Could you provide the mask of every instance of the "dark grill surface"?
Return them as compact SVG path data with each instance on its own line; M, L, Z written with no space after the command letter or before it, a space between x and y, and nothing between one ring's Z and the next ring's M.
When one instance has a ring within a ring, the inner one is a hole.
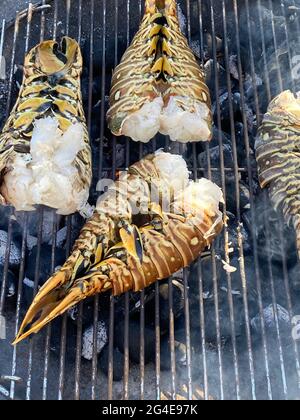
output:
M279 214L273 212L266 193L258 188L254 148L256 130L271 98L284 89L300 90L297 70L300 29L299 16L300 4L298 0L281 1L277 0L180 0L183 28L195 52L206 66L212 96L215 125L213 142L209 145L179 146L160 136L147 145L135 145L127 139L114 139L107 129L105 117L112 70L118 62L137 29L143 12L143 0L45 0L39 4L17 15L14 22L3 22L0 49L6 60L6 80L0 80L0 121L2 126L16 98L21 77L24 54L42 39L59 38L66 34L79 40L84 55L83 95L92 144L94 163L94 183L91 195L91 204L97 200L96 186L98 179L111 177L146 154L162 147L184 155L194 178L205 176L212 179L222 187L226 197L225 211L228 216L228 225L211 250L176 280L167 280L138 294L130 294L114 299L109 296L97 297L80 305L78 309L57 320L32 339L14 348L10 344L38 286L69 252L83 221L77 214L63 219L45 209L39 209L36 213L16 215L10 208L0 210L0 230L8 232L5 249L1 250L0 314L6 322L6 339L0 339L0 399L176 399L299 399L300 371L296 324L300 314L299 294L300 282L293 230L286 227ZM98 356L96 350L97 336L95 328L91 338L94 350L89 361L82 358L83 334L90 325L97 325L100 320L105 324L108 338L106 346ZM31 253L28 248L28 234L37 238L37 244ZM63 248L59 244L59 233L65 225L67 230ZM235 272L224 272L222 260L237 268ZM20 252L17 264L10 262L15 246ZM6 288L15 283L15 290L10 297Z

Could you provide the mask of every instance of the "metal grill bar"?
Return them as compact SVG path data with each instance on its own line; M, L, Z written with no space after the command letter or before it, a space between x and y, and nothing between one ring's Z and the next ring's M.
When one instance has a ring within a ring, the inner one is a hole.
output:
M270 283L272 294L272 300L274 309L276 328L280 357L280 361L282 377L283 387L283 391L285 399L287 399L287 392L286 375L283 358L283 353L279 325L278 315L276 310L277 306L274 281L272 273L270 256L268 256L268 262L270 279ZM258 98L258 94L256 86L256 77L254 61L254 57L252 39L251 37L250 18L249 2L246 0L247 26L248 35L249 39L249 46L251 61L251 74L254 81L254 89L256 112L258 125L261 123L259 101ZM270 248L269 237L269 229L267 221L265 220L267 235L267 243Z
M292 76L293 64L292 37L286 4L258 0L226 1L178 0L186 18L186 32L190 44L197 35L202 63L205 63L205 33L211 34L211 57L214 71L213 88L218 99L222 82L219 67L217 36L222 36L226 89L228 93L229 127L233 157L232 168L227 165L224 152L222 111L220 100L216 100L215 119L220 157L219 167L212 163L209 143L204 146L207 156L205 167L198 162L198 145L191 145L192 157L190 168L195 179L204 175L211 179L219 173L224 196L228 195L227 176L233 177L238 249L238 269L243 305L245 351L242 355L237 337L237 309L234 298L233 274L226 273L226 282L230 339L225 348L223 341L222 302L217 260L219 256L215 246L211 248L210 264L214 310L215 355L217 363L211 364L207 337L207 302L205 291L207 279L204 269L205 258L196 262L199 327L200 340L195 348L193 332L194 301L190 287L190 270L183 270L184 305L182 317L184 329L185 363L184 369L178 366L174 289L173 279L168 280L169 329L168 333L170 372L163 372L161 368L162 334L161 326L160 285L155 283L153 291L155 341L152 346L155 350L154 365L149 368L147 359L147 291L139 293L139 366L135 368L131 365L130 321L131 293L124 296L124 314L123 381L121 387L113 381L116 367L115 352L115 329L120 321L116 316L118 308L114 298L110 298L108 309L108 369L107 380L100 371L97 350L97 327L103 305L101 297L96 296L93 305L93 352L90 367L83 363L81 353L85 304L79 304L76 323L75 346L72 350L73 363L69 356L70 339L67 314L62 318L60 334L59 353L54 359L51 351L53 335L58 333L57 328L47 326L42 347L37 336L19 347L11 349L11 376L22 376L24 388L20 395L15 380L10 383L9 398L44 399L50 398L67 399L91 398L96 399L164 398L177 399L183 393L186 398L219 399L260 399L262 383L264 396L270 400L274 398L288 399L296 394L290 374L290 364L294 365L298 389L300 390L300 367L299 344L295 341L291 342L292 360L282 336L278 307L283 297L279 296L271 253L267 257L266 264L268 279L262 277L262 267L255 230L256 219L254 173L251 154L251 137L248 132L247 103L244 81L242 44L248 48L255 114L259 126L263 114L257 82L258 74L263 78L264 92L268 100L285 88L298 89L297 83ZM85 71L87 78L86 112L88 127L99 162L98 179L125 169L120 167L117 157L118 140L114 137L109 140L111 152L110 163L106 157L106 97L109 87L108 76L119 61L125 47L129 45L143 12L143 0L89 0L84 3L80 0L43 0L36 7L30 3L27 10L18 14L13 26L3 21L0 45L0 56L7 42L11 40L6 117L9 113L15 96L14 81L15 64L21 64L19 53L21 48L24 55L36 43L47 38L59 39L64 34L72 36L88 49L85 53ZM270 80L267 41L263 25L263 7L266 3L272 15L271 28L274 51L279 51L280 45L274 12L279 8L284 19L283 31L288 48L288 78L283 77L279 56L275 53L276 83ZM244 240L240 178L248 178L251 212L251 232L255 278L249 278ZM17 332L23 313L23 285L26 263L27 236L29 232L30 215L23 214L21 257L19 272L15 318L12 334ZM6 305L5 292L8 280L9 260L13 239L13 210L11 210L7 230L8 236L0 298L0 315L5 315ZM257 362L250 301L250 286L255 288L262 349L262 365ZM295 303L291 288L288 261L281 245L282 271L286 304L291 323L295 313ZM38 289L45 218L44 210L40 209L36 214L38 243L35 261L34 295ZM125 161L122 166L129 167L134 155L141 158L151 150L155 151L160 141L158 136L149 146L137 145L124 139ZM269 288L269 299L273 306L275 331L275 348L270 347L264 313L264 292L267 283ZM233 94L237 84L241 100L241 112L244 129L243 146L245 165L240 165L240 145L236 133L237 118L235 114ZM55 270L57 234L62 221L53 213L51 268ZM225 246L221 258L231 264L230 229L227 225L222 235ZM75 217L66 217L67 237L66 256L72 247L72 233ZM256 57L255 44L258 34L261 43L263 70L261 76ZM187 157L187 148L173 144L167 137L164 146ZM94 103L100 99L98 115L99 139L95 140L94 125ZM231 76L230 57L236 54L238 79L234 84ZM254 12L258 17L258 33L254 33L251 21ZM272 364L272 353L276 353L278 371L275 379ZM271 231L265 215L264 224L269 248ZM100 97L95 98L94 83L100 83L101 89ZM37 356L44 362L40 373L34 361ZM283 245L284 234L282 221L279 231ZM300 36L300 23L296 16L296 31ZM265 192L263 205L267 210L269 203ZM52 368L57 372L57 382L53 383ZM202 367L195 380L195 365ZM247 24L242 34L241 28L242 17ZM229 212L225 203L224 216ZM234 43L228 42L232 33ZM38 27L38 36L32 29ZM297 0L291 3L297 8ZM26 350L26 358L21 357ZM292 82L287 86L286 79ZM90 377L87 381L86 371Z
M236 387L237 399L240 399L239 370L237 355L236 344L236 338L234 316L234 309L232 295L231 276L229 272L227 276L228 294L228 299L230 311L231 332L231 336L233 349L234 361L235 375ZM217 114L218 126L219 134L218 139L220 151L220 166L222 177L222 189L224 192L225 197L226 195L226 186L224 164L223 142L221 134L221 129L222 125L221 120L221 114L220 105L217 101ZM225 259L228 264L230 264L229 246L226 245L229 243L229 236L228 231L226 225L224 230L225 248ZM213 23L212 27L213 47L213 56L215 64L215 73L218 74L217 65L217 56L215 38L215 27ZM224 16L225 9L223 6L223 16L225 24L224 27L224 38L226 38L226 16ZM217 76L215 79L215 89L217 93L219 90L219 82ZM226 204L225 202L224 209L224 217L227 213ZM230 104L230 114L232 118L232 104ZM227 51L227 44L225 44L225 56ZM234 130L231 123L231 132L234 133ZM211 10L212 18L213 16L213 6ZM238 179L237 173L235 173L235 179ZM236 192L236 196L239 196L238 192ZM236 158L236 152L235 154L235 160Z
M243 247L243 240L239 234L239 241L241 261L241 276L243 281L245 313L247 320L247 334L249 350L249 358L251 377L253 399L257 399L256 391L256 387L254 373L254 367L252 349L252 339L250 330L248 301L247 280L245 271ZM263 346L265 356L267 384L268 388L268 396L272 399L270 387L269 376L268 358L267 351L265 332L263 314L263 306L261 300L261 292L258 256L255 240L253 245L254 253L257 289L259 300L259 307L262 332ZM243 102L242 107L245 114L244 94L242 82L243 78L240 47L239 31L238 10L237 2L233 0L234 14L235 18L236 40L237 46L238 64L239 78L240 76L239 87L241 96ZM249 140L247 132L247 127L248 125L245 116L243 116L243 121L245 129L245 145L247 157L247 168L250 181L250 201L252 209L252 223L255 223L256 218L254 212L254 200L253 195L252 174L250 161ZM241 222L240 210L238 208L238 221ZM229 67L227 56L226 61L227 66ZM234 146L236 149L236 142L233 142ZM254 239L254 231L253 229L252 234ZM227 75L229 70L227 67Z
M292 322L293 315L293 311L292 307L293 307L291 296L288 273L286 258L284 249L281 246L282 260L284 271L284 281L290 318ZM299 387L299 377L300 379L299 370L299 349L296 342L294 342L294 348L296 368L298 379L298 389ZM282 75L280 71L276 74L278 74L278 80L280 88L283 86ZM272 31L274 29L274 47L277 48L276 37L275 25L272 25ZM293 81L292 72L291 57L289 53L289 64L291 75L291 80ZM281 225L279 228L280 231L281 241L283 240L283 230ZM288 33L285 27L286 39L288 43ZM270 91L268 89L268 99L272 100L271 99ZM285 379L283 376L283 384L285 388ZM267 66L265 69L268 78ZM281 2L282 10L284 10L283 4ZM269 79L267 86L270 86L270 81ZM294 90L295 86L293 82ZM284 221L281 222L284 223ZM267 221L266 224L267 227ZM299 29L299 24L298 27ZM273 297L274 299L274 294ZM276 312L278 311L273 311Z

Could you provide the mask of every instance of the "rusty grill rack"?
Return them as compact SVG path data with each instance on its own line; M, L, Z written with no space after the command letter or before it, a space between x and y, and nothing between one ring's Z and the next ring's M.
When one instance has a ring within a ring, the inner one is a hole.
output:
M269 277L269 291L275 314L276 347L270 349L266 331L259 255L254 229L257 216L254 203L253 169L248 129L244 131L244 151L246 166L239 167L230 67L230 56L234 52L237 61L238 83L243 113L243 125L247 128L246 104L243 77L241 42L241 14L247 18L243 23L243 40L248 49L250 70L258 125L265 110L261 108L256 80L257 65L254 39L260 38L262 47L264 94L269 102L274 95L285 88L286 75L281 73L278 53L277 55L276 89L268 71L267 48L260 0L181 0L180 4L187 18L187 34L190 42L192 34L198 33L201 57L204 57L204 33L210 33L212 38L212 54L215 76L213 80L215 92L219 92L220 76L217 63L217 35L222 37L224 44L225 75L229 97L230 128L234 161L232 167L225 167L221 129L221 104L216 102L217 127L220 134L218 140L221 152L220 167L213 167L209 159L205 168L199 168L195 144L193 148L193 163L191 170L196 179L203 171L208 178L217 171L221 176L223 190L226 196L226 176L230 173L234 174L239 265L238 270L242 290L243 312L245 319L245 348L243 356L248 361L242 365L239 345L236 335L236 312L233 298L232 275L227 273L227 287L231 336L230 363L224 361L216 256L214 247L211 252L211 258L216 338L216 363L210 363L206 338L205 309L205 281L200 258L197 264L198 273L199 313L201 342L195 353L191 343L190 296L194 291L189 288L189 271L184 272L184 302L186 369L178 375L176 362L172 284L169 280L169 331L171 370L163 373L160 368L161 340L160 328L159 285L155 285L155 317L156 359L149 369L145 362L145 292L140 292L140 365L131 373L129 357L129 294L125 296L124 377L121 383L113 382L114 362L113 358L115 313L115 300L110 298L108 379L99 371L96 349L89 367L81 359L83 303L79 305L76 338L72 356L72 371L68 361L71 356L67 351L67 315L63 317L60 339L60 353L58 358L51 357L51 324L44 333L42 345L37 337L13 349L1 340L0 365L4 352L11 362L1 374L10 375L4 387L0 383L0 394L7 398L77 399L84 398L98 399L167 398L225 399L296 398L300 396L300 363L298 342L291 340L287 357L276 308L277 294L270 255L267 262ZM36 5L29 4L28 9L17 15L14 22L2 22L0 53L4 52L8 66L8 89L6 112L7 117L15 98L14 80L15 66L23 63L24 54L40 40L59 37L66 34L75 38L85 47L86 67L88 71L88 88L86 92L86 112L89 130L92 131L93 86L95 78L101 83L101 102L99 114L100 128L94 150L99 160L98 179L108 172L113 173L121 169L116 166L116 138L111 138L112 165L104 168L103 157L105 134L105 97L108 93L110 79L106 76L117 63L136 30L143 10L143 0L44 0ZM254 278L248 278L242 231L240 173L248 175L250 196ZM254 352L248 296L249 283L255 287L260 324L260 337L262 341L262 362L258 365ZM16 310L9 320L14 327L7 340L12 340L20 325L28 217L25 213ZM295 314L285 251L282 245L283 288L291 323ZM4 275L0 298L0 315L5 314L5 292L12 235L12 216L7 227L8 237ZM35 293L38 286L43 215L43 208L36 212L39 236L37 257L35 263ZM268 0L270 10L278 3L286 20L284 29L288 46L290 37L288 16L289 8L281 1L276 2ZM137 149L140 156L144 156L144 145L138 146L126 141L126 166L131 163L131 149ZM53 213L53 241L52 270L54 268L57 228L56 217ZM224 228L225 260L230 263L228 228ZM71 247L72 215L65 219L68 230L67 254ZM278 49L276 22L274 18L271 27L275 53ZM97 295L94 300L94 326L98 323L99 299ZM254 10L259 18L255 34L249 20ZM201 368L200 380L194 381L193 368L195 361ZM288 68L292 72L292 52L288 50ZM271 360L277 354L277 371L273 371ZM228 32L235 33L232 44L228 40ZM296 27L300 37L300 24L297 20ZM291 1L292 6L297 10L297 1ZM266 236L270 229L265 219ZM98 338L94 332L94 349ZM283 239L283 223L279 228ZM295 374L290 376L290 365ZM156 151L155 139L151 144ZM22 377L21 385L15 380Z

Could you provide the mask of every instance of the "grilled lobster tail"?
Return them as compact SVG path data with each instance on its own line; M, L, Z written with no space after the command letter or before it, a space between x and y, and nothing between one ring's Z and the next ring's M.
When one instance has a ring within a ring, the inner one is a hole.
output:
M212 135L212 119L210 94L205 82L205 76L180 29L177 13L176 0L147 0L144 16L140 28L116 69L113 75L110 97L110 107L107 116L109 126L114 135L126 135L137 141L147 142L159 132L170 136L172 140L181 142L210 140Z
M0 197L2 204L12 203L18 210L33 210L36 204L43 204L57 209L60 214L70 214L84 206L88 198L90 184L92 175L91 170L91 154L88 135L82 103L80 76L82 71L82 57L79 45L72 38L64 37L60 46L56 41L45 41L31 50L25 59L24 70L24 76L18 99L5 125L0 138Z
M275 98L270 104L259 131L256 143L256 152L260 184L262 188L269 187L269 194L275 209L282 208L286 221L290 224L292 223L296 231L297 237L297 247L300 258L300 99L289 91L285 91Z
M111 290L115 296L128 291L138 291L161 279L168 277L195 260L206 247L210 245L223 226L222 215L219 209L219 203L223 200L221 191L216 185L204 179L197 183L189 181L187 166L180 156L159 152L155 155L149 156L130 168L127 175L123 174L118 182L111 186L99 203L92 219L87 223L74 247L72 255L65 264L40 290L28 311L15 342L15 344L32 334L37 332L50 321L84 299L101 292ZM170 211L165 211L162 203L164 196ZM140 212L134 212L135 205L139 206ZM151 201L154 196L159 198L158 202ZM129 191L125 200L125 190ZM123 209L122 213L118 214L119 209Z

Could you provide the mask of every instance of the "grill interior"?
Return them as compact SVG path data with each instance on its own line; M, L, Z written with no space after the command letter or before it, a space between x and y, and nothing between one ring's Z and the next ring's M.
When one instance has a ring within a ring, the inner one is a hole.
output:
M124 138L116 139L108 131L105 119L112 70L119 61L137 29L143 12L143 0L46 0L17 15L14 22L3 22L0 49L6 60L6 79L0 82L0 121L2 126L17 96L24 54L42 39L59 38L66 34L79 40L84 55L83 94L94 157L94 182L91 194L91 203L97 199L96 183L99 179L111 177L145 155L162 147L181 154L187 159L193 178L205 176L212 179L222 187L226 197L225 211L229 217L228 225L211 250L176 279L169 279L138 294L127 294L121 298L96 297L53 323L37 336L15 348L10 345L26 309L45 274L54 269L68 253L84 221L77 215L62 219L43 208L32 214L14 214L13 208L1 209L0 229L8 234L0 244L3 270L0 301L0 315L6 319L6 339L0 339L0 399L299 399L300 380L299 345L296 339L300 283L293 230L286 227L280 215L273 212L266 193L258 188L254 149L255 133L271 98L286 88L299 90L295 69L300 31L298 1L224 0L179 0L183 28L196 54L206 67L212 97L215 124L213 141L208 145L179 146L159 135L148 145L137 145ZM96 327L86 343L86 331L91 325L104 327L107 337L107 345L98 356L96 343L99 338ZM93 350L88 361L82 357L82 344ZM236 268L236 272L224 272L222 260ZM28 250L30 239L35 241L34 253ZM16 290L7 291L14 283ZM61 247L62 231L65 236Z

